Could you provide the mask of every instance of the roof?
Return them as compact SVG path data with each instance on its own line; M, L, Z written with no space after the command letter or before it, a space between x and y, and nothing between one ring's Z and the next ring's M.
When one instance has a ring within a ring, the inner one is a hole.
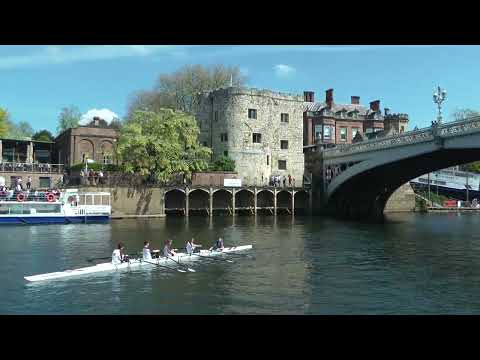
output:
M0 141L21 141L26 142L41 143L52 144L55 142L53 141L47 141L37 140L33 140L29 138L22 138L24 139L16 138L0 138Z
M359 115L367 115L371 110L363 105L357 104L338 104L334 103L330 110L334 113L344 110L347 112L357 111ZM304 111L311 111L316 112L321 111L329 108L325 102L304 102Z

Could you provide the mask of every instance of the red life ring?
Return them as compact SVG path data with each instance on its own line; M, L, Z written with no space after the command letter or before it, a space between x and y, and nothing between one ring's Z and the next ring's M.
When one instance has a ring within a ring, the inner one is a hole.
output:
M69 196L67 201L70 203L73 203L75 199L74 196Z
M25 195L22 193L18 193L16 198L18 202L23 202L25 199Z
M51 193L47 193L46 196L47 201L49 202L53 202L55 200L55 196Z

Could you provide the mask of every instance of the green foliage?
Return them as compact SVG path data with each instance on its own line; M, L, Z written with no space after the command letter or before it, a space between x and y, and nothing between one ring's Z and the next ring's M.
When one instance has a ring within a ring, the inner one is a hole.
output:
M129 122L133 113L138 110L156 112L165 108L177 110L191 114L195 114L197 103L197 94L229 85L231 80L234 86L239 86L245 83L245 78L238 67L229 67L221 65L216 65L207 67L200 65L188 65L183 67L171 74L160 74L155 89L137 92L131 98L127 118Z
M454 121L460 121L464 120L468 118L480 116L480 112L477 111L472 109L464 108L457 108L450 116L450 118Z
M195 120L192 116L181 112L175 112L170 109L161 109L157 112L145 111L137 111L133 113L129 122L122 128L116 151L119 159L123 164L127 172L148 176L153 180L162 181L168 181L174 174L184 174L188 175L195 171L201 171L208 168L208 160L211 153L210 149L201 145L198 141L199 130Z
M27 122L23 121L19 123L17 124L19 125L12 123L10 126L10 130L8 136L9 137L15 139L31 139L32 135L33 135L34 131L30 124Z
M123 171L124 169L122 166L113 164L90 163L89 163L87 169L88 167L88 170L98 171L102 170L103 171ZM85 163L79 163L74 165L70 166L70 170L73 171L79 171L85 169Z
M32 136L32 140L41 141L54 141L54 138L52 134L48 130L44 129L45 130L38 131Z
M3 138L7 136L9 131L9 114L7 110L3 108L0 108L0 138Z
M57 128L58 134L67 129L73 128L78 126L81 118L81 113L79 109L74 105L70 105L70 106L62 108L61 112L59 116L59 122Z
M476 161L468 164L462 165L461 168L464 171L477 173L480 173L480 161Z
M235 171L235 161L229 157L227 156L222 156L222 157L210 165L210 170L215 171Z

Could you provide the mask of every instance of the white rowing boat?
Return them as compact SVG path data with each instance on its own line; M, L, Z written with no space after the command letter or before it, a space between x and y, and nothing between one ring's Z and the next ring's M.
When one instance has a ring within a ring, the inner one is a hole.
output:
M174 262L185 263L201 259L205 257L210 257L219 256L225 253L236 252L252 249L252 245L243 245L245 246L227 247L220 251L216 251L202 250L198 253L191 254L183 253L178 253L170 258L161 257L156 259L145 261L141 259L132 259L128 262L116 265L111 262L98 264L93 266L59 272L49 273L23 277L28 281L32 282L50 280L75 276L89 274L106 271L115 271L123 269L128 269L137 268L143 266L148 266L150 267L158 265L164 266L167 265L178 265Z

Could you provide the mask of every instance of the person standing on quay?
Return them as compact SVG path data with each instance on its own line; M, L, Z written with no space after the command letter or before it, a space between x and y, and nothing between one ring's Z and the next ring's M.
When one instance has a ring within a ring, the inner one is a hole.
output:
M292 183L292 178L290 174L289 173L288 178L289 187L291 187Z
M28 176L26 185L28 190L30 190L31 186L32 178L29 176Z

